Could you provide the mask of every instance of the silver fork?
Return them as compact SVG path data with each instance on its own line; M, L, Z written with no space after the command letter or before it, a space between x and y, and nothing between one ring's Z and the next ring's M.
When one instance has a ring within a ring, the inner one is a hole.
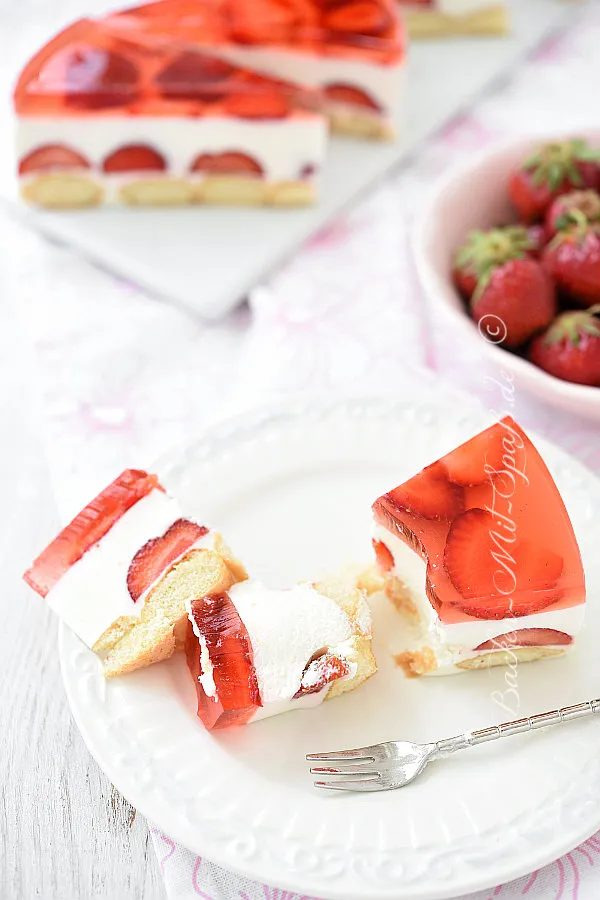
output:
M481 730L469 732L433 743L419 744L405 741L381 743L357 749L313 754L308 754L306 758L309 762L319 762L328 764L310 768L311 774L335 776L335 780L319 780L314 782L315 787L331 790L362 791L382 791L403 787L415 779L431 760L443 758L454 752L505 737L585 717L600 711L600 698L494 726Z

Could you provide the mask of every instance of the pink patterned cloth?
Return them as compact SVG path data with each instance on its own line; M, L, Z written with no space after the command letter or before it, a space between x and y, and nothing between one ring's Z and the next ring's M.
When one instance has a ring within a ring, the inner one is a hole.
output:
M271 283L253 292L248 304L219 324L206 325L169 306L153 302L132 285L116 279L68 251L45 242L15 222L5 219L11 244L3 264L6 296L18 298L15 310L33 348L30 363L37 384L50 464L62 513L68 516L126 465L143 466L187 438L191 432L232 411L306 390L329 392L340 389L409 390L414 378L436 376L494 409L503 402L499 377L475 351L460 346L450 327L432 320L414 277L408 243L411 218L426 186L446 167L496 138L540 129L587 127L597 108L600 79L600 11L593 5L586 7L578 24L538 49L501 88L449 124L425 146L415 163L376 191L365 203L313 239ZM175 900L309 900L235 876L190 853L159 832L152 833L169 897ZM555 863L518 881L476 895L477 900L524 897L557 900L596 900L600 893L600 835L596 835ZM599 426L557 412L518 392L512 412L526 426L532 426L600 472Z
M242 878L221 868L177 845L169 838L153 828L152 836L170 900L195 900L199 897L205 900L316 900L311 897L296 894ZM600 832L573 851L555 862L522 878L486 891L471 894L463 900L519 900L524 897L528 900L597 900L600 890Z

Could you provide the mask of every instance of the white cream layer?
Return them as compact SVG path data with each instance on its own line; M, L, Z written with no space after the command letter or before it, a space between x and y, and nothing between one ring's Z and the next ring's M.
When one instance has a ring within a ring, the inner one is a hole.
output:
M565 609L544 611L528 616L489 620L479 619L448 624L442 623L427 597L425 589L426 575L426 563L419 555L388 529L377 523L373 523L373 538L386 546L395 560L391 574L402 580L417 610L421 628L419 645L428 646L433 650L442 669L455 661L479 655L474 649L483 643L514 631L529 628L548 628L560 631L575 638L582 626L585 613L585 603Z
M161 536L182 514L176 499L155 488L126 512L100 541L86 552L60 579L47 596L47 602L55 613L91 648L111 624L122 616L139 616L144 604L144 594L134 603L127 588L127 573L133 557L149 539ZM210 532L195 543L193 547L213 547L214 536Z
M402 115L405 96L405 77L406 61L403 57L396 65L386 65L341 58L333 56L329 57L286 50L274 50L263 47L254 48L239 46L219 47L219 54L240 66L247 67L265 74L319 89L331 84L342 84L364 90L382 109L385 115L397 123Z
M347 660L351 666L351 678L355 673L354 649L352 645L353 629L348 617L334 600L319 593L310 584L302 584L286 590L269 589L258 581L249 580L235 584L229 591L229 595L248 633L253 652L254 664L262 705L253 716L251 722L292 710L317 706L325 699L329 686L320 691L293 699L301 684L303 672L312 656L325 648ZM207 695L214 697L216 693L213 671L205 641L192 617L194 632L200 641L202 672L200 681Z
M241 152L251 156L263 167L267 181L297 180L305 166L311 165L319 168L325 156L327 137L327 123L319 115L280 120L255 122L226 117L178 118L132 116L96 117L84 118L48 117L19 117L17 124L17 156L19 160L37 148L49 144L63 144L80 153L97 169L104 180L121 179L124 173L114 176L102 175L101 166L104 159L115 151L128 145L145 144L162 154L166 161L169 175L176 177L190 176L189 169L194 159L201 153ZM159 173L145 171L138 176L149 179Z

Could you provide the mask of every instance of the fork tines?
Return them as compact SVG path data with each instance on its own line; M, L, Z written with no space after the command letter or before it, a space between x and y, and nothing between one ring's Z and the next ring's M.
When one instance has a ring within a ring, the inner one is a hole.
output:
M314 775L330 775L335 776L335 780L318 780L314 782L315 787L330 790L371 791L377 789L376 783L380 782L381 777L374 767L381 752L378 747L373 746L351 750L312 754L305 756L308 762L321 762L329 765L310 767L310 773ZM335 766L330 763L339 763L340 767Z

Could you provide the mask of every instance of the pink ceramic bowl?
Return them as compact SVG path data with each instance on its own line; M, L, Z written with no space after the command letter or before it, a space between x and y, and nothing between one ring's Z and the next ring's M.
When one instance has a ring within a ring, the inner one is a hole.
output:
M513 221L514 215L506 195L505 187L510 172L531 153L537 143L557 139L556 135L522 139L495 146L452 171L435 186L416 224L413 243L416 263L422 285L432 309L455 320L458 332L465 342L475 343L496 363L514 375L516 385L552 405L600 422L600 388L577 385L553 377L524 359L498 346L497 323L489 321L489 333L484 337L478 327L468 316L461 298L451 282L451 266L454 253L470 229L484 228ZM577 135L587 137L593 144L600 145L600 131Z

